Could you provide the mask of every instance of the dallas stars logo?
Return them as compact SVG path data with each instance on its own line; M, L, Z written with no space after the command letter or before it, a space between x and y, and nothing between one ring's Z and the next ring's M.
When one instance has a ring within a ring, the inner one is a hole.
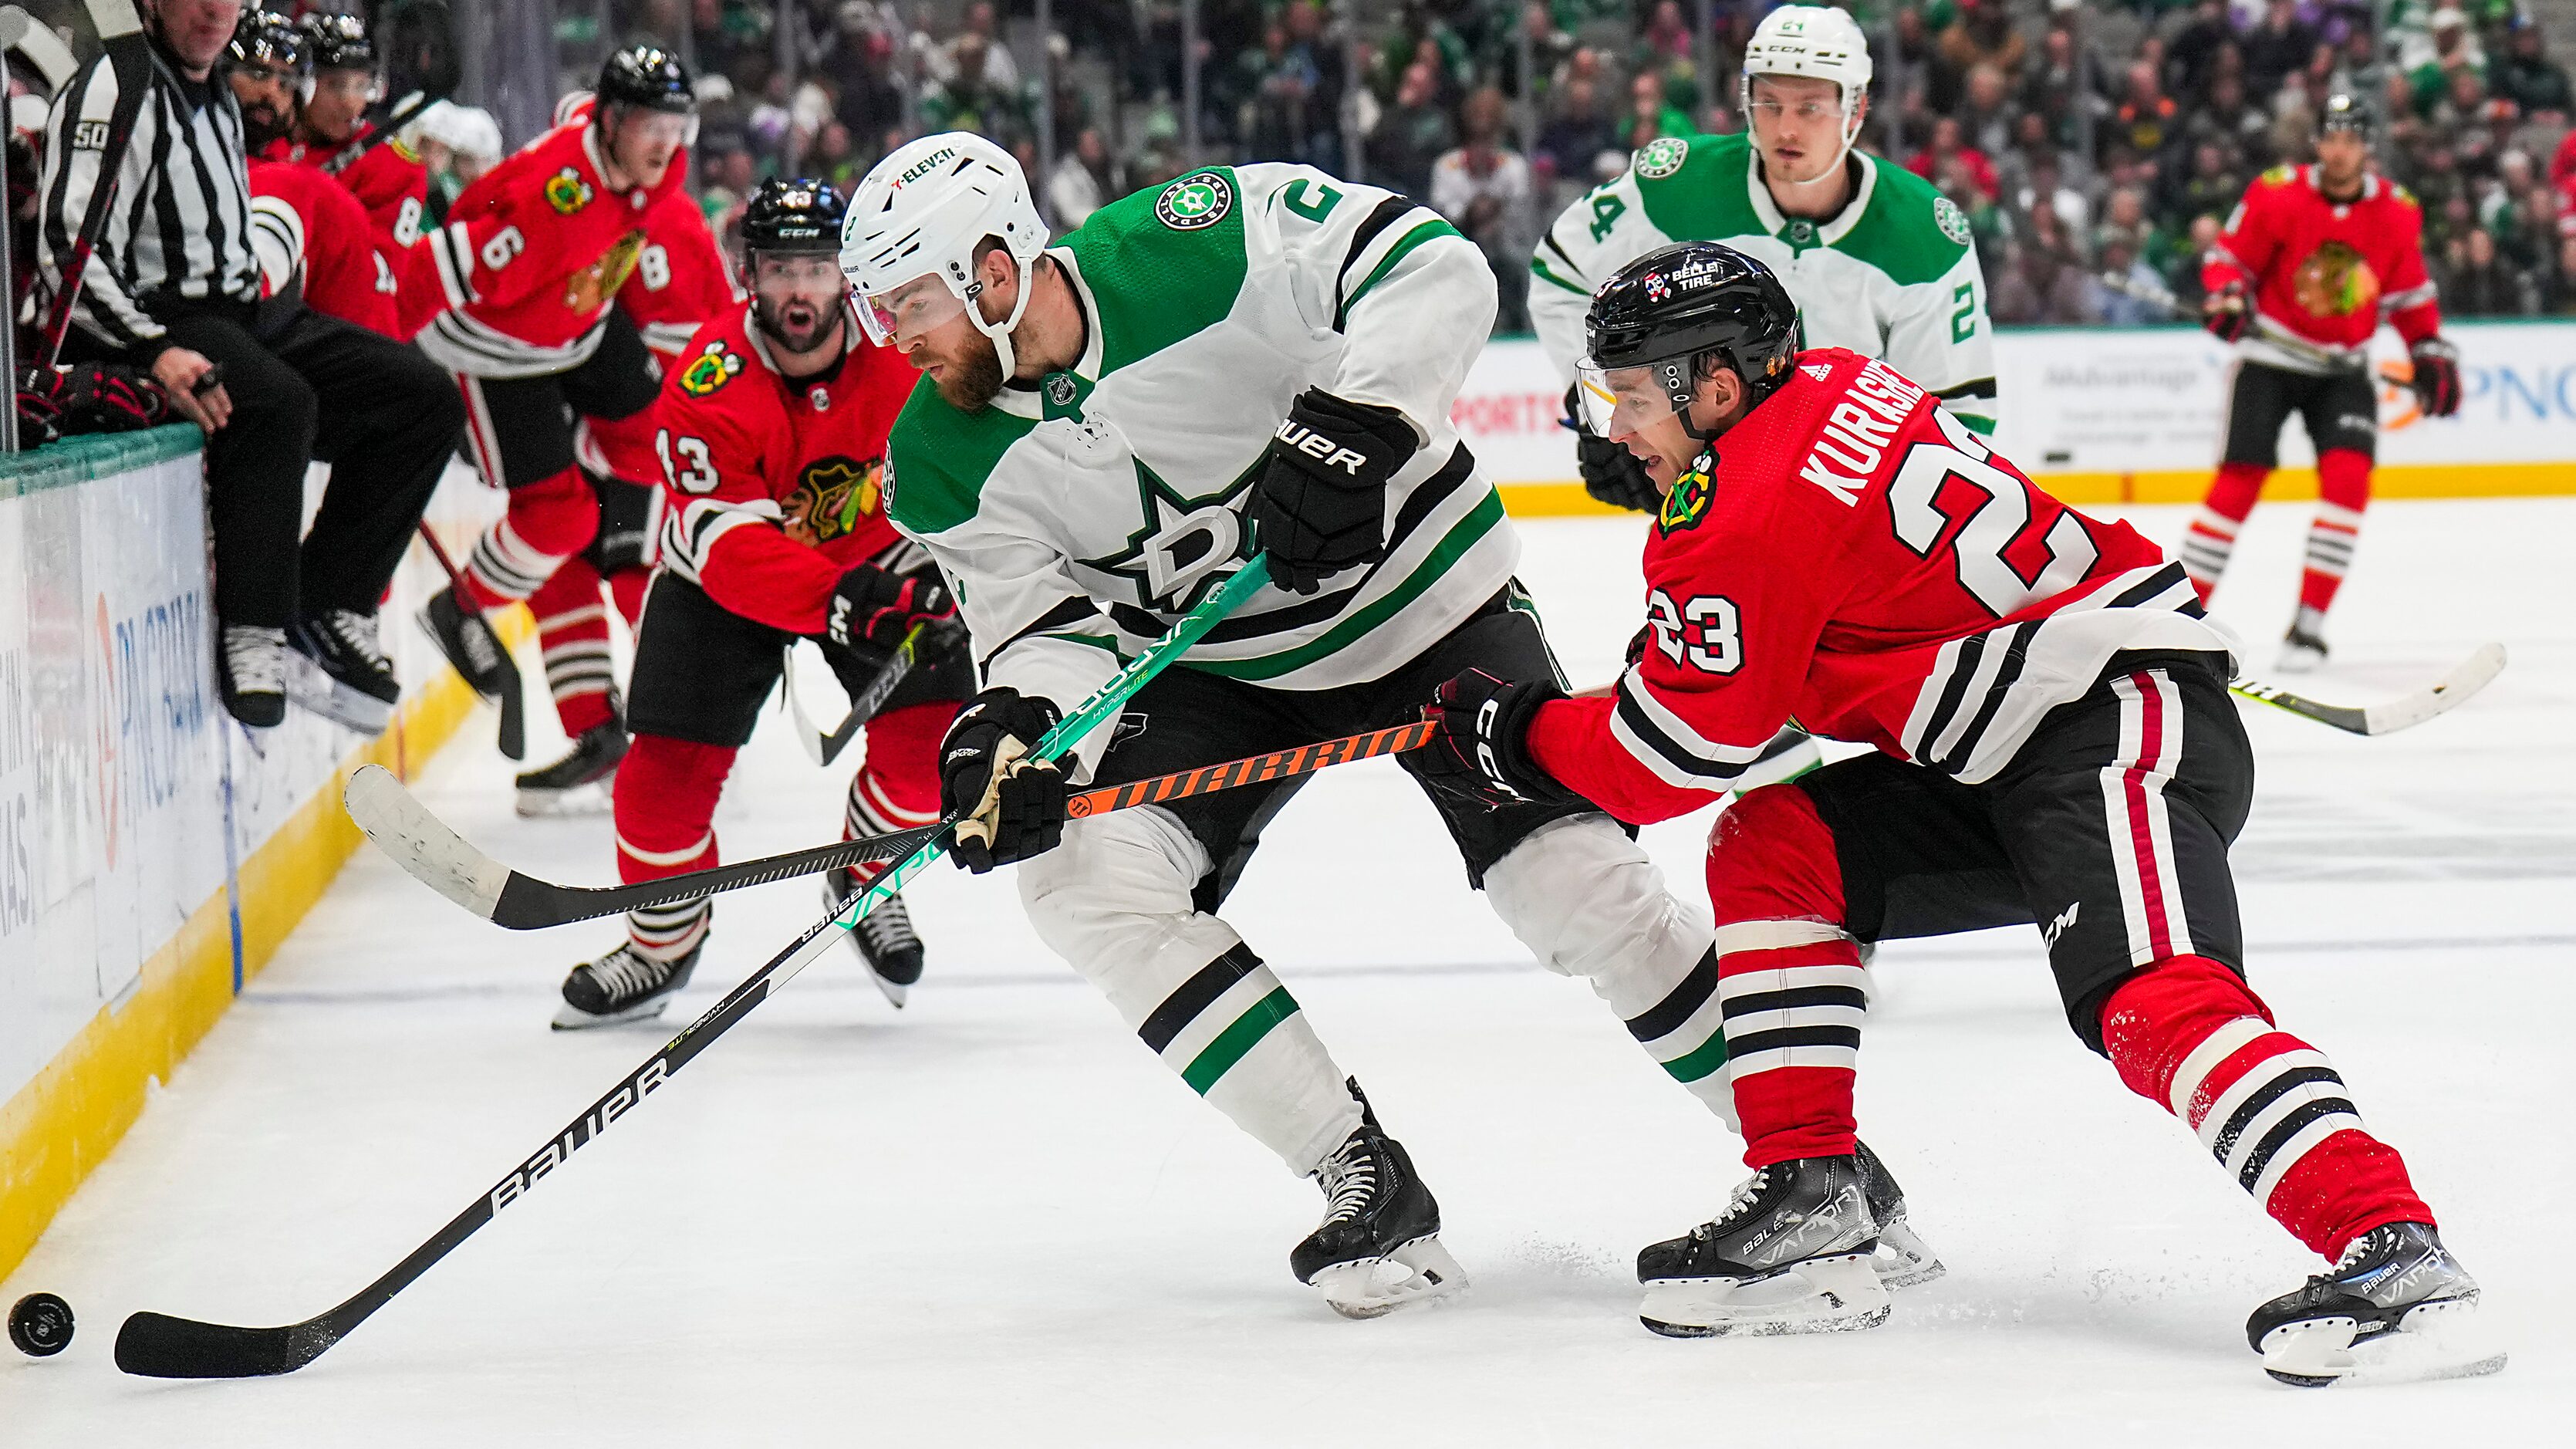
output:
M1229 212L1233 202L1233 189L1222 174L1203 171L1179 178L1164 188L1155 202L1155 215L1165 226L1178 230L1195 230L1218 224Z
M1136 464L1144 526L1129 536L1125 549L1101 558L1081 561L1085 567L1125 577L1135 585L1138 602L1149 610L1172 616L1190 611L1248 555L1244 524L1238 507L1254 480L1250 471L1213 497L1186 499L1139 460Z

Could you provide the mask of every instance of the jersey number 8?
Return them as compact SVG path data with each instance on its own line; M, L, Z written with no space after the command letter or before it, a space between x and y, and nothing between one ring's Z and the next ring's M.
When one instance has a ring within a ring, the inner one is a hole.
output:
M707 444L696 436L682 436L675 439L667 428L656 433L656 450L668 483L675 490L689 494L702 494L712 490L719 480Z

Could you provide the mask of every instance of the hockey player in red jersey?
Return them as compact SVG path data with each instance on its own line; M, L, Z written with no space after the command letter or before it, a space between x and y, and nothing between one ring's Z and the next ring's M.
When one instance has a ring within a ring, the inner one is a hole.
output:
M924 550L897 535L884 513L881 481L886 438L917 377L899 352L869 344L851 322L837 252L845 202L826 182L771 180L755 191L744 216L745 277L753 304L699 330L663 389L656 440L669 496L662 567L650 592L632 674L633 743L617 774L613 801L620 880L632 884L717 865L712 819L725 779L797 637L814 638L853 695L870 683L912 627L927 624L938 637L867 725L867 755L847 795L845 833L884 834L939 818L938 744L976 679L949 594ZM710 902L700 898L629 913L627 942L567 976L557 1028L588 1027L656 1015L691 975L708 935ZM861 919L851 937L882 989L899 1006L922 970L923 951L898 894ZM827 894L843 901L892 862L875 862L826 877Z
M2277 460L2278 435L2291 412L2299 413L2317 454L2322 499L2309 534L2299 604L2278 663L2287 672L2313 671L2327 659L2324 618L2351 563L2369 493L2377 427L2377 399L2366 356L2370 338L2385 319L2410 347L2413 388L2425 415L2450 416L2461 403L2457 352L2439 335L2440 313L2421 252L2421 207L2407 190L2369 171L2368 120L2353 97L2337 94L2327 102L2314 165L2278 167L2255 179L2202 263L2206 326L2237 349L2222 459L2204 505L2183 539L2180 557L2204 599L2215 589L2240 530Z
M347 190L315 168L254 159L246 167L253 199L253 240L262 264L264 295L277 297L299 288L305 305L388 336L399 336L393 268L374 245L365 210ZM291 126L297 90L309 68L306 30L278 14L254 11L243 14L226 54L226 81L241 111L248 148L255 153Z
M364 114L377 97L378 50L364 20L354 14L314 11L301 18L312 69L291 133L268 140L259 152L265 159L312 167L334 178L357 198L389 259L402 255L420 238L428 187L427 169L417 155L397 137L376 138L377 128Z
M601 505L575 460L573 417L622 419L650 407L662 379L634 324L612 308L647 245L643 220L685 175L684 150L697 123L691 82L679 62L658 48L637 44L613 53L602 68L598 106L582 122L556 127L470 185L421 244L438 284L440 306L414 336L422 351L454 373L466 398L471 455L486 482L510 490L508 514L487 529L468 558L462 584L433 596L421 620L463 677L488 697L496 696L506 660L481 657L462 615L527 598L598 536ZM402 298L408 313L421 289L406 286Z
M605 807L604 793L628 744L610 648L610 630L602 591L631 630L638 621L656 549L661 507L660 467L654 447L656 408L649 406L624 418L582 417L576 421L575 458L599 501L600 521L592 543L564 562L527 600L536 620L549 690L570 748L560 760L521 773L516 781L518 812L533 815ZM647 212L638 262L618 294L616 309L635 327L664 375L674 370L697 328L739 310L743 301L704 217L686 191L672 191ZM586 102L570 119L587 117Z
M2471 1308L2477 1287L2443 1247L2397 1153L2367 1132L2327 1059L2283 1030L2248 985L2227 849L2248 814L2253 759L2226 688L2231 660L2182 569L2127 525L2088 518L2051 497L1887 365L1838 348L1800 352L1796 308L1767 269L1729 248L1701 241L1650 252L1608 281L1590 306L1585 381L1603 434L1631 448L1666 495L1644 556L1649 612L1630 670L1599 698L1469 672L1440 687L1428 769L1450 789L1493 803L1582 798L1637 824L1710 804L1786 721L1876 750L1740 796L1713 829L1708 861L1728 1068L1753 1176L1715 1221L1639 1254L1648 1326L1678 1336L1870 1327L1887 1317L1887 1296L1866 1265L1877 1231L1859 1181L1852 1096L1867 989L1863 943L2029 922L2040 925L2071 1027L2134 1090L2180 1115L2258 1204L2336 1267L2254 1312L2248 1336L2276 1377L2323 1384L2351 1369L2351 1343L2411 1331Z

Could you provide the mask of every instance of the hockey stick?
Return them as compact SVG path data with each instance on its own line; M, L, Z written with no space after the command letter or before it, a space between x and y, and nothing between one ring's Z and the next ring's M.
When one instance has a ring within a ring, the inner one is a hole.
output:
M828 733L819 729L808 716L790 681L784 688L799 741L809 759L818 766L830 766L855 738L860 727L881 709L923 655L934 655L956 645L963 633L955 624L936 627L926 620L910 629L893 654L852 701L842 722Z
M2198 325L2205 320L2202 311L2185 303L2170 290L2143 284L2115 273L2094 273L2094 280L2107 290L2164 310L2174 320ZM2366 358L2358 364L2349 357L2331 352L2277 330L2258 334L2262 339L2320 366L2343 371L2367 368Z
M289 1373L313 1361L508 1206L531 1192L573 1154L641 1102L820 954L836 929L846 929L945 852L940 839L932 839L823 918L664 1046L403 1260L348 1300L314 1318L282 1327L249 1329L141 1311L127 1317L114 1349L119 1368L130 1374L169 1378L236 1378ZM1037 742L1035 758L1057 759L1094 728L1116 716L1128 698L1189 648L1246 597L1268 583L1267 561L1257 556Z
M35 367L51 369L58 360L72 322L72 314L100 234L113 209L118 175L143 103L151 86L152 57L133 0L84 0L119 88L99 148L99 174L69 254L64 260L45 320ZM81 124L74 123L71 136L74 151L80 150Z
M2342 706L2320 703L2258 679L2242 679L2229 684L2233 693L2348 732L2366 736L2384 735L2411 727L2451 710L2480 691L2499 674L2507 661L2504 645L2492 642L2482 646L2429 687L2371 706Z
M539 929L899 856L940 837L947 822L820 846L626 886L569 887L522 874L480 852L427 810L391 773L377 766L362 766L344 789L344 804L353 821L409 874L471 912L512 930ZM1332 766L1417 748L1429 739L1433 725L1416 722L1071 795L1064 815L1073 819L1312 773Z
M523 681L514 656L501 642L496 632L479 610L462 609L461 616L465 629L480 629L502 665L503 677L498 701L500 716L497 745L505 757L514 761L522 760L525 754ZM461 572L425 522L417 526L418 534L447 575L460 602L468 597Z

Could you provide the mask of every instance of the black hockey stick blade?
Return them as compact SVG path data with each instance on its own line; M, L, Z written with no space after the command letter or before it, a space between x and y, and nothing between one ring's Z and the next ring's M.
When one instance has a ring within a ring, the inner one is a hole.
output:
M2344 706L2318 702L2261 680L2240 679L2229 686L2236 694L2357 735L2374 736L2390 734L2423 723L2464 703L2500 674L2508 658L2501 642L2492 642L2482 646L2429 687L2371 706Z
M479 616L468 616L468 626L484 630L503 665L498 704L499 716L497 747L504 756L514 762L525 759L525 712L523 678L515 657L499 638L487 620Z
M333 1345L340 1335L324 1319L276 1328L241 1328L141 1311L129 1316L120 1329L115 1346L115 1361L127 1374L163 1378L242 1378L281 1375L302 1367Z

